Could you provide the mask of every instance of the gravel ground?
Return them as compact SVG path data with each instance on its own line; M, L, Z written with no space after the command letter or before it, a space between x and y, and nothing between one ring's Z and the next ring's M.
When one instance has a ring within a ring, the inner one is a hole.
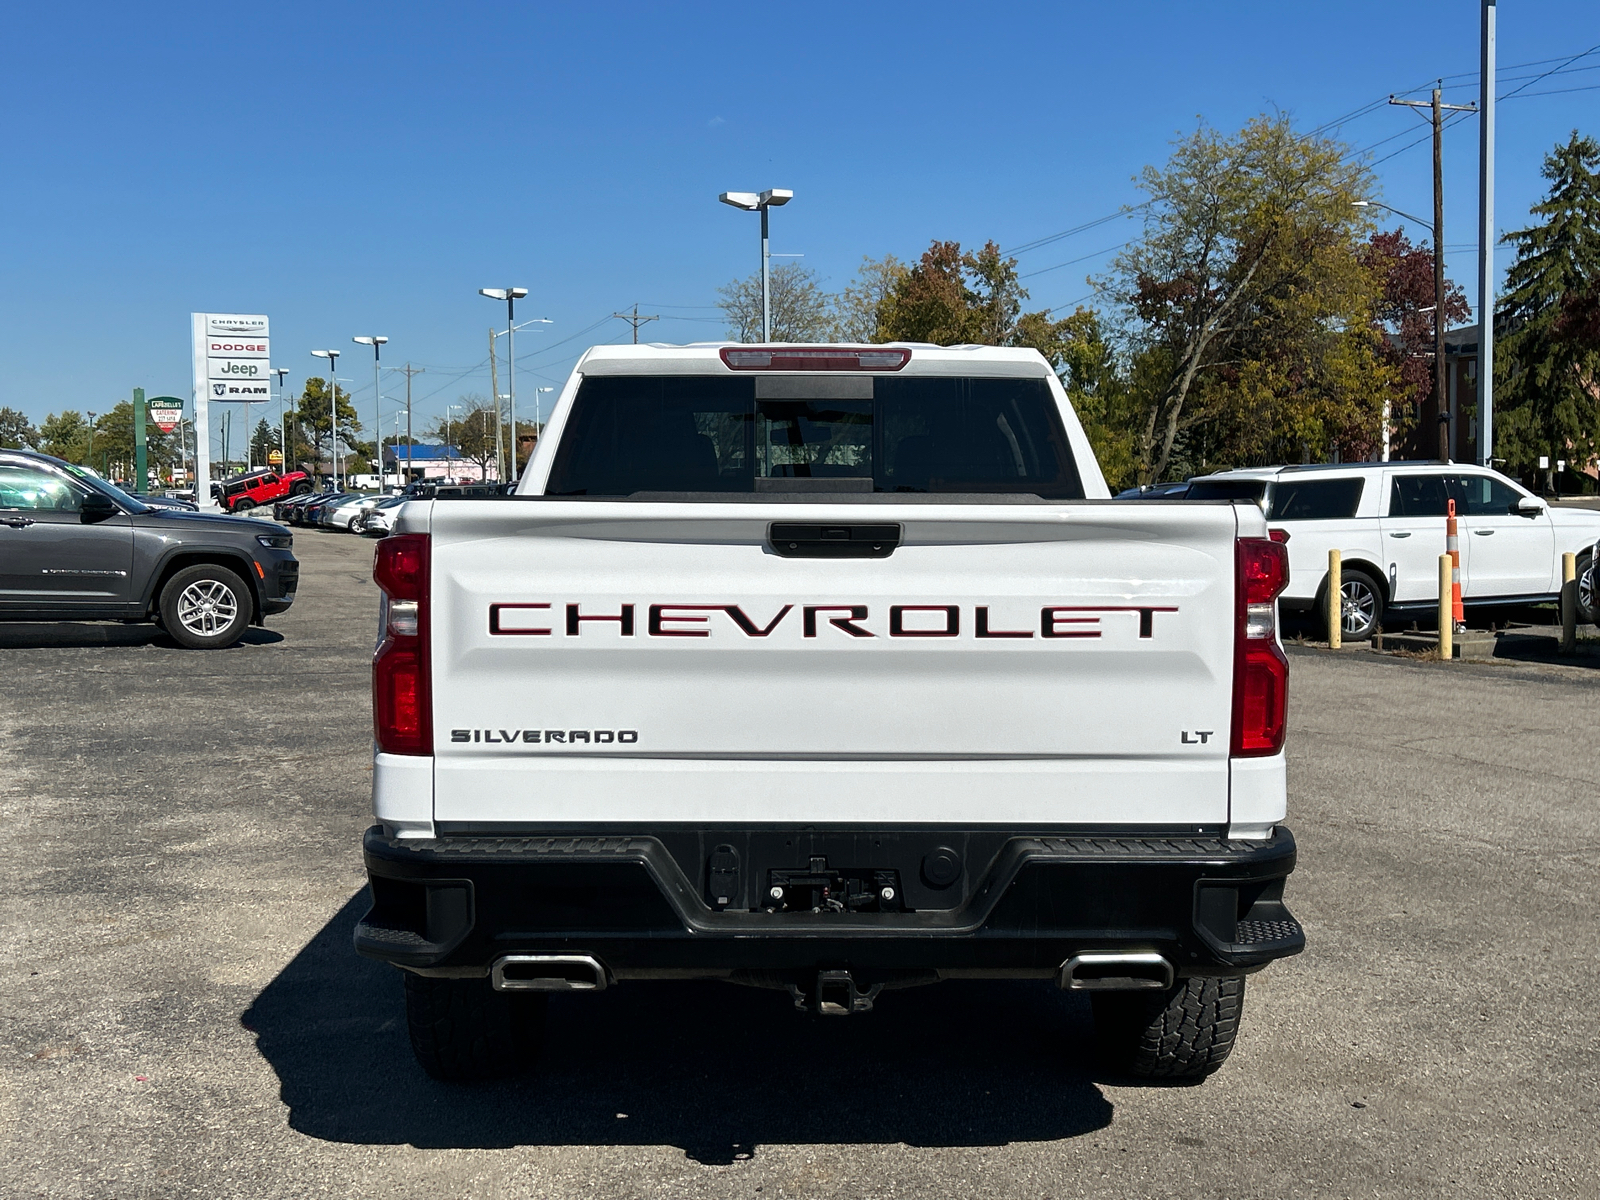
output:
M374 630L369 542L311 531L296 537L305 575L299 604L229 652L185 653L145 627L0 627L0 806L6 826L0 930L0 1194L11 1196L817 1197L964 1196L1070 1197L1595 1196L1600 1190L1600 1057L1593 1031L1600 963L1595 670L1519 663L1452 665L1292 648L1291 820L1302 852L1287 898L1308 929L1309 951L1251 979L1241 1040L1228 1066L1201 1087L1128 1087L1096 1073L1087 1005L1046 985L952 983L886 995L872 1015L829 1023L802 1018L782 995L719 985L636 985L552 1002L543 1066L519 1083L467 1089L429 1082L409 1056L397 974L350 951L351 925L364 908L358 837L368 821L367 655Z

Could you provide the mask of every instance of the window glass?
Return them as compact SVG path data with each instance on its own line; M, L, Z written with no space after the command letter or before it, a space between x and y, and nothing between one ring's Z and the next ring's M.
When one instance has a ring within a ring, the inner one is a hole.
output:
M1183 499L1192 500L1245 500L1261 503L1266 489L1266 480L1216 479L1192 480Z
M642 491L755 491L757 479L870 478L873 492L1028 492L1049 498L1082 499L1083 491L1048 384L1043 380L891 378L847 378L850 398L805 398L808 380L789 376L783 393L797 398L759 399L752 377L598 377L583 381L546 488L551 495L623 496ZM828 390L840 377L817 377L817 393Z
M1342 479L1278 480L1272 491L1269 507L1269 518L1276 520L1332 520L1353 518L1359 506L1365 480L1361 478Z
M1486 515L1505 516L1511 514L1515 505L1521 498L1521 494L1499 479L1485 475L1465 475L1454 478L1452 492L1458 501L1458 515Z
M81 509L82 493L65 480L51 473L32 467L16 464L0 463L0 510L63 511L76 512Z
M1423 475L1396 475L1392 482L1389 515L1407 517L1446 516L1448 496L1444 476L1435 474Z

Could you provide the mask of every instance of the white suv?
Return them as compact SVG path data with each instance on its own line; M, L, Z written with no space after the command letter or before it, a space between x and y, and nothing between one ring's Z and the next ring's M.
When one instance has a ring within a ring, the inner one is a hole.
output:
M1468 607L1549 601L1560 597L1562 553L1578 554L1579 620L1596 622L1594 566L1596 540L1600 537L1600 511L1552 507L1498 472L1467 464L1391 462L1277 467L1228 471L1192 480L1185 499L1249 499L1261 504L1272 528L1287 532L1292 578L1279 603L1287 610L1323 609L1330 548L1342 550L1343 637L1354 640L1370 637L1387 609L1399 612L1431 610L1437 603L1438 556L1446 551L1445 528L1448 501L1454 500L1458 518L1463 600Z

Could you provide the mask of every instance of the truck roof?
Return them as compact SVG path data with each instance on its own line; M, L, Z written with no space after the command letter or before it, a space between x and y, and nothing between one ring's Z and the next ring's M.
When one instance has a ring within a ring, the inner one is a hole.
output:
M960 376L978 373L989 376L1042 378L1054 375L1044 357L1035 349L969 345L948 346L903 342L867 345L861 344L768 343L754 344L723 341L687 344L652 343L593 346L580 359L574 370L590 375L667 374L714 374L739 375L747 372L727 367L720 352L728 348L742 351L812 349L834 353L896 349L909 350L909 359L899 370L866 370L871 374L911 376ZM748 374L781 373L857 374L855 370L835 371L787 370L777 367L752 371Z

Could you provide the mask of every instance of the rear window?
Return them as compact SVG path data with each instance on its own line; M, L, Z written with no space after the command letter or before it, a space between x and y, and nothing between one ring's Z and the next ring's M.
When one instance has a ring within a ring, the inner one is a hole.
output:
M1359 506L1365 481L1360 478L1347 479L1278 481L1272 491L1267 515L1274 520L1333 520L1354 518Z
M1046 380L773 375L760 377L594 377L581 385L545 491L551 495L625 496L640 492L734 492L1025 493L1052 499L1081 499L1084 492Z
M1265 492L1266 482L1262 480L1216 479L1191 480L1184 500L1245 500L1260 503Z

